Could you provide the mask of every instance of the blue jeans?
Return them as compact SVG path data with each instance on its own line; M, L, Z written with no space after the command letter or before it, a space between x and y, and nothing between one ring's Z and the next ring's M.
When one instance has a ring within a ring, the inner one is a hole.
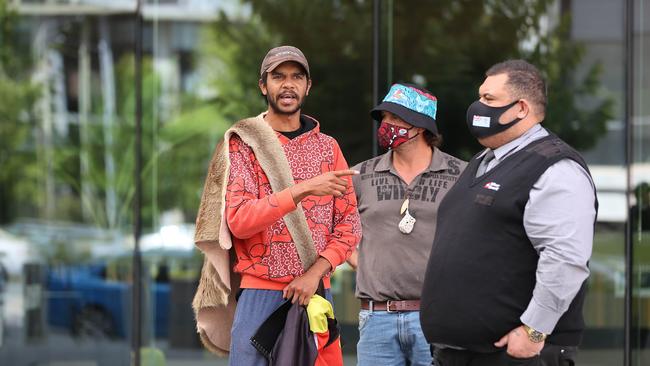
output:
M358 366L377 366L381 365L402 366L410 365L415 366L432 366L432 359L430 347L425 338L420 327L419 312L394 312L361 310L359 314L359 326L360 338L357 349Z
M235 315L231 332L231 342L229 358L229 366L268 366L266 358L253 347L250 340L262 323L285 301L282 297L282 291L276 290L244 289L241 294L238 300ZM326 299L332 303L332 298L329 288L325 291Z

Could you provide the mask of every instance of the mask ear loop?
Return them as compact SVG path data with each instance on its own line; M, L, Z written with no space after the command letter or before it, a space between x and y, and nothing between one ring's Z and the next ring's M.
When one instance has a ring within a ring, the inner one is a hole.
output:
M420 135L420 132L418 132L413 136L408 139L411 140L415 138L419 135ZM414 126L412 127L410 128L412 128L416 127Z
M409 141L415 139L420 133L421 132L417 132L414 136L410 137L409 136ZM409 131L417 126L413 126L407 129L407 131ZM408 132L407 133L408 135Z
M504 130L517 123L524 119L516 117L511 121L504 124L502 124L497 121L497 122ZM501 107L499 107L504 109L502 113L503 114L504 113L517 104L522 100L520 99L517 100L505 106Z

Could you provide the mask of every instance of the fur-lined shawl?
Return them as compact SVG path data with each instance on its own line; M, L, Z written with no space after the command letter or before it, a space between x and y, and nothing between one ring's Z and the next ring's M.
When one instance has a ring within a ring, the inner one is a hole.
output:
M204 253L204 262L198 287L192 304L197 322L197 330L204 346L212 352L221 355L227 354L230 346L230 334L236 306L235 295L239 288L240 277L232 272L231 259L233 255L231 234L224 217L225 209L225 197L230 167L229 154L229 140L233 134L239 136L245 144L251 147L261 167L267 176L274 192L278 192L291 186L294 182L290 168L282 147L276 134L260 114L256 117L239 121L226 132L223 141L216 148L210 163L196 221L195 244ZM308 269L316 259L317 255L309 228L302 208L299 204L296 209L283 218L296 245L303 268Z

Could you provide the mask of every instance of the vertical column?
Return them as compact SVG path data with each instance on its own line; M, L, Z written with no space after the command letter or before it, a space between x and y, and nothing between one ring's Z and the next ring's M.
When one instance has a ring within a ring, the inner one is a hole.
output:
M633 48L634 14L634 0L625 0L624 22L625 62L624 100L624 121L626 141L625 159L626 169L626 196L628 211L632 206L633 182L631 178L631 166L634 162L633 155L634 144L632 119L633 107L633 58L634 52ZM624 366L631 366L632 354L632 296L633 274L634 270L633 265L633 244L632 225L629 213L626 222L625 249L625 288L624 311Z
M37 263L29 263L24 265L23 271L24 277L24 298L25 304L24 306L25 316L24 320L25 334L27 342L41 340L44 336L44 319L43 296L43 279L44 275L42 265Z
M379 90L380 56L381 52L380 43L381 21L381 0L373 0L373 25L372 29L373 33L372 37L373 41L373 92L372 101L376 104L379 100ZM373 140L372 152L373 156L377 156L378 154L377 135L378 125L377 121L373 121L373 129L372 142Z
M384 94L389 88L392 82L393 62L393 0L374 0L373 5L373 25L372 29L373 35L373 72L372 76L373 84L373 103L376 104L380 102ZM372 138L373 144L372 151L374 157L378 155L377 135L378 122L373 120L373 134Z
M91 89L90 29L90 20L84 17L82 25L80 44L78 52L78 91L79 113L80 155L80 168L81 196L82 214L86 222L91 222L94 215L92 201L93 203L93 192L92 181L90 178L90 153L91 149L90 144L90 135Z
M134 366L140 366L140 352L142 345L142 277L140 245L141 230L142 226L141 217L142 195L142 180L141 176L142 166L142 56L143 27L142 12L142 0L137 0L135 19L135 99L135 140L134 157L135 161L134 178L135 189L134 202L134 213L133 232L134 236L133 271L133 286L132 307L133 311L132 318L132 325L133 343L132 341L133 363Z
M114 157L114 131L116 108L115 97L116 99L113 56L110 44L110 35L107 16L102 16L99 20L99 41L98 46L103 108L102 122L103 126L104 146L104 161L106 181L105 190L106 202L105 206L108 229L116 229L117 225L117 196L115 187L116 183L116 171Z
M37 157L43 168L44 172L42 179L44 190L44 201L43 210L41 216L48 219L54 218L56 205L55 182L53 166L54 155L53 151L54 147L53 125L55 122L55 117L52 112L52 101L56 96L52 95L51 82L52 75L57 71L52 69L55 65L51 64L49 55L54 51L49 50L49 35L55 32L56 25L55 21L43 21L38 27L34 40L33 45L34 60L37 60L37 70L35 74L34 80L41 84L42 93L38 105L38 109L41 120L41 129L37 131L37 138L40 146L37 149Z

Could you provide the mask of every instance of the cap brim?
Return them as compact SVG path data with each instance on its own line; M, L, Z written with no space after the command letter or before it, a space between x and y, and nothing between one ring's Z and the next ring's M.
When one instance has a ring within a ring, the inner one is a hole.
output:
M423 128L431 132L435 135L438 135L437 127L434 120L430 117L415 111L409 109L401 105L391 102L382 102L370 111L371 117L375 120L381 122L382 119L381 112L386 111L390 112L396 115L407 123L417 127Z
M305 63L300 60L296 59L293 57L289 56L289 57L282 58L271 64L266 70L266 72L271 72L281 64L287 62L295 62L302 66L307 74L308 78L310 76L308 66L304 64Z

